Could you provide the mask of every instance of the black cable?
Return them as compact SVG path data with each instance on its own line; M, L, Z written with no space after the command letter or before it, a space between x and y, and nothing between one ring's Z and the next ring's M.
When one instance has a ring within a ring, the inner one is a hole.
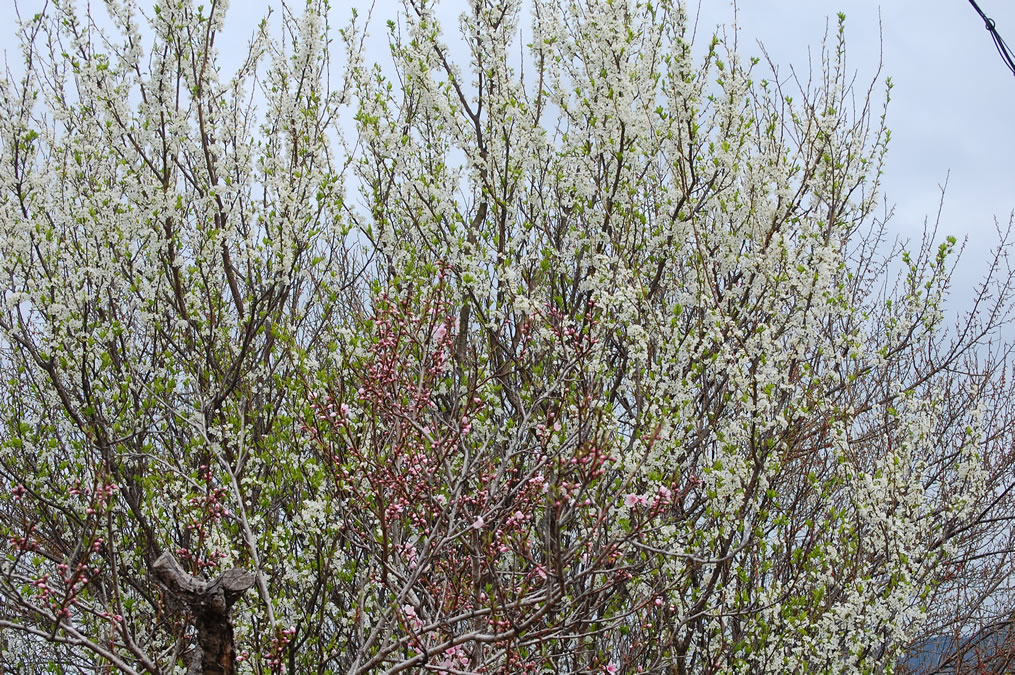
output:
M983 20L986 28L990 33L993 41L1002 59L1015 76L1015 56L997 31L994 21L985 15L985 14L976 3L975 0L969 0L970 3Z

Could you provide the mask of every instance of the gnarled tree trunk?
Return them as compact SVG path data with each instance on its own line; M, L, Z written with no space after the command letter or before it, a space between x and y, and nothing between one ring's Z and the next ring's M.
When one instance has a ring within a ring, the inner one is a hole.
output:
M235 654L232 625L229 616L230 607L254 584L254 574L240 569L228 570L212 581L202 581L187 573L169 552L164 552L153 565L153 573L167 589L190 610L197 633L198 643L189 661L188 675L233 675L235 663Z

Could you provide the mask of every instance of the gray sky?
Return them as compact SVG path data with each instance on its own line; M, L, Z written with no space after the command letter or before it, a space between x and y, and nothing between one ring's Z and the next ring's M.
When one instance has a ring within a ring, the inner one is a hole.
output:
M960 312L984 271L984 265L996 240L995 218L1005 228L1015 206L1015 77L1002 62L980 17L967 0L893 0L880 3L860 0L739 0L740 51L760 56L757 40L762 42L775 63L806 69L809 45L816 60L825 29L835 30L836 12L845 12L847 65L858 72L857 85L868 83L882 60L882 77L890 76L894 85L888 111L888 125L892 133L883 188L888 205L896 208L889 230L902 238L919 239L926 218L933 224L940 201L940 186L948 181L938 234L969 238L954 280L950 310ZM1010 47L1015 47L1015 3L1010 0L976 0ZM701 24L706 27L731 20L733 6L725 0L702 0Z
M994 237L994 216L1005 225L1015 204L1015 78L1001 61L979 16L966 0L895 0L881 4L856 0L770 0L738 3L742 52L758 52L755 40L762 40L775 62L806 67L809 45L818 46L829 16L833 30L837 10L846 13L846 42L848 63L859 72L858 83L871 79L883 50L883 74L891 77L894 85L887 119L893 136L888 154L885 190L889 203L896 206L894 229L905 236L920 233L925 216L935 217L940 195L938 186L948 177L940 234L969 235L970 243L966 262L980 264ZM1015 45L1015 4L1009 0L977 0L982 10L993 19L1009 45ZM704 0L702 23L714 24L731 15L728 3Z
M857 0L739 0L740 51L747 56L761 54L756 41L761 40L775 62L784 68L792 64L801 72L807 68L809 47L816 57L827 25L834 32L836 11L846 13L847 63L858 72L857 85L869 83L883 55L882 77L891 76L894 86L888 120L892 133L884 190L890 205L896 206L891 230L903 237L919 236L925 218L936 216L940 186L950 173L939 235L969 236L969 244L955 289L959 303L982 270L983 261L994 239L994 218L1006 225L1015 204L1015 79L999 58L983 23L967 0L894 0L882 3ZM225 37L243 46L264 9L280 0L233 0ZM1010 0L977 0L985 13L994 19L1001 35L1015 48L1015 3ZM703 42L718 23L732 22L734 6L726 0L702 0L698 36ZM13 1L0 0L0 49L16 62ZM383 35L385 21L399 9L395 0L376 0L372 28L374 35ZM23 15L30 15L42 7L43 0L18 0ZM459 3L445 2L445 12L456 16ZM692 15L697 1L689 0ZM225 53L229 42L219 42ZM154 0L141 0L150 7Z
M743 0L738 3L742 51L752 53L760 40L775 63L807 67L808 45L817 48L827 25L834 30L835 12L844 11L848 65L858 70L858 84L868 82L882 59L882 75L890 76L894 85L887 121L892 133L883 188L888 204L896 209L889 228L903 238L919 238L927 217L933 224L941 197L940 186L948 180L938 237L950 234L969 240L954 281L951 309L958 311L982 273L996 239L995 218L1006 227L1015 204L1015 77L1000 59L986 27L967 0L896 0L881 3L858 0ZM1015 4L1010 0L976 0L980 8L994 20L1007 45L1015 47ZM702 0L702 22L706 25L728 20L732 13L729 2Z

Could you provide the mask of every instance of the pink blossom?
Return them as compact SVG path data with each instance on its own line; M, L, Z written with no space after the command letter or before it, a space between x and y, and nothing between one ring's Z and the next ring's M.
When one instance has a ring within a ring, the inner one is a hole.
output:
M483 528L485 524L484 518L480 514L471 525L472 528L478 530Z
M637 495L633 494L627 494L624 499L624 504L629 508L633 508L641 503L641 497Z

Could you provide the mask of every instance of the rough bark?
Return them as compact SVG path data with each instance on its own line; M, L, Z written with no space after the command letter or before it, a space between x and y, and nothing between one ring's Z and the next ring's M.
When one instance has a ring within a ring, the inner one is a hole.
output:
M187 573L169 552L164 552L153 565L154 575L171 593L189 609L197 633L198 643L189 660L188 675L233 675L235 663L235 654L232 625L229 616L230 607L253 585L255 577L252 573L239 569L228 570L212 581L203 581Z

